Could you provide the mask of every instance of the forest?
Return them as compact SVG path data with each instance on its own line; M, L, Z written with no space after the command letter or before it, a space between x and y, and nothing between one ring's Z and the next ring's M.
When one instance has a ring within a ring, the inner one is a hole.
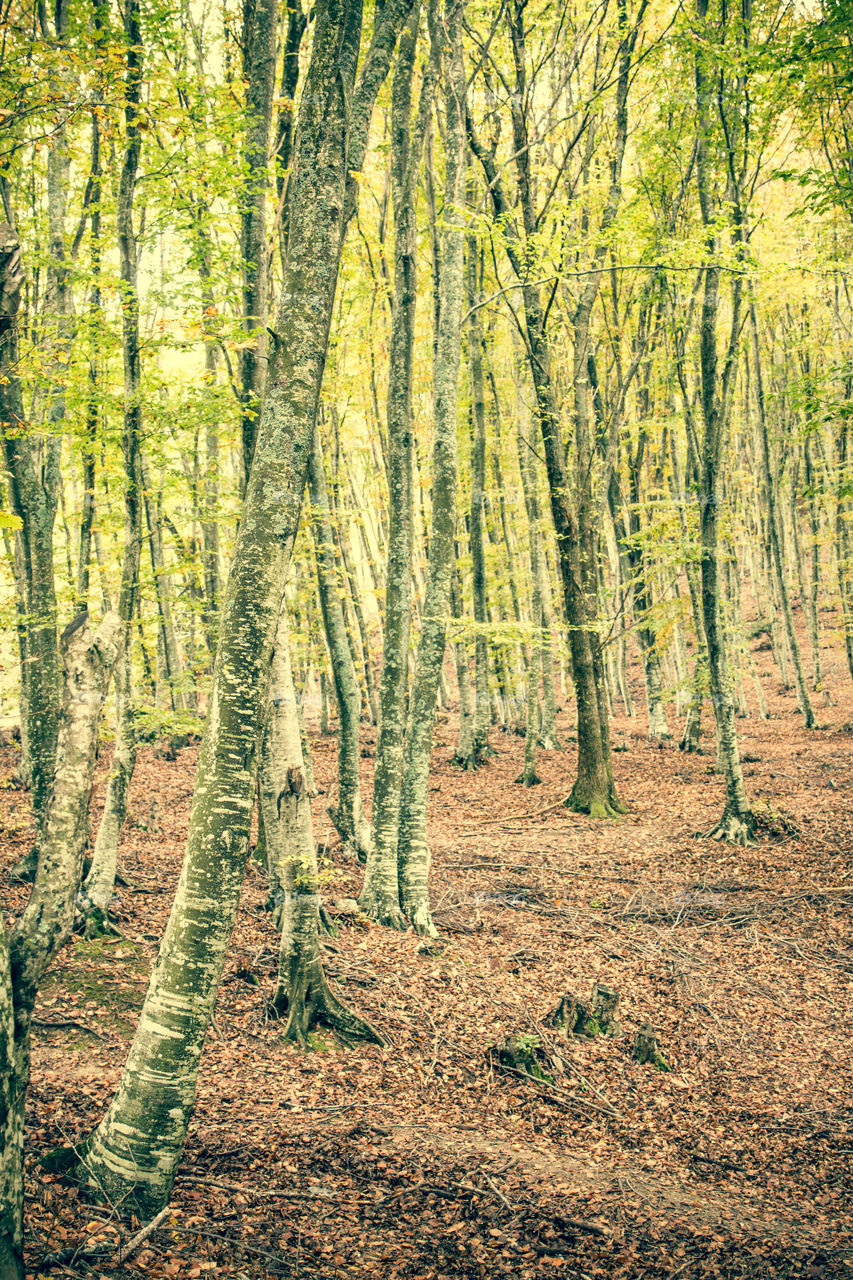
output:
M0 1280L31 1276L363 1280L853 1277L851 997L853 944L853 5L839 0L0 0L0 886Z

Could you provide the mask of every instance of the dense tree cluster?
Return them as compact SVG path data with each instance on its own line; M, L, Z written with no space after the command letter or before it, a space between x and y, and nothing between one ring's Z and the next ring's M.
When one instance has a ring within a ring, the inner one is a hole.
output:
M737 749L747 683L764 707L743 618L755 616L807 728L830 697L820 662L827 629L842 635L853 679L853 471L850 258L853 51L846 5L828 0L808 14L778 0L650 5L647 0L415 0L218 3L152 0L11 0L0 16L0 430L3 436L2 714L20 726L23 771L37 817L37 847L16 874L34 880L29 906L3 937L0 959L1 1123L0 1276L21 1276L22 1133L31 1019L39 978L73 927L106 931L137 745L144 737L200 732L202 741L184 870L121 1084L78 1169L94 1190L148 1214L167 1200L193 1106L198 1068L233 925L253 829L282 943L275 1008L301 1044L320 1020L347 1041L379 1034L336 998L324 975L318 937L324 925L311 823L306 707L338 720L338 793L332 816L342 841L365 865L361 910L386 926L432 934L426 826L430 753L437 707L459 706L458 765L481 768L498 730L525 735L524 786L537 783L537 751L566 749L566 804L597 819L617 818L632 801L614 787L609 722L614 705L694 752L708 706L716 727L722 840L748 842L755 826ZM114 686L113 751L105 812L84 863L100 711ZM372 802L361 795L359 725L378 726ZM556 739L555 708L564 699L576 706L576 756ZM625 671L630 646L642 656L647 708L632 706Z

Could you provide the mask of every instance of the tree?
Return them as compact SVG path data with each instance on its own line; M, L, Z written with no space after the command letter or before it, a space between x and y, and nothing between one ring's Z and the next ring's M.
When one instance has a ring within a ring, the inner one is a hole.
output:
M288 200L288 238L282 294L246 500L224 600L209 714L201 747L184 867L124 1073L109 1110L88 1143L84 1157L85 1176L96 1190L148 1214L168 1199L193 1105L201 1049L210 1021L237 909L247 850L259 748L259 727L264 724L272 658L286 571L297 529L317 412L347 213L349 175L391 56L405 8L389 6L380 16L359 79L355 79L361 33L361 0L327 0L317 8L311 59L301 100Z

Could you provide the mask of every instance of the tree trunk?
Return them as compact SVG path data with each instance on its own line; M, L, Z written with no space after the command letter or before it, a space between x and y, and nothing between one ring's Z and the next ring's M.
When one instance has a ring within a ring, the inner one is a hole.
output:
M359 773L359 733L361 698L340 597L326 482L319 433L315 431L309 465L309 485L320 603L330 657L338 710L338 803L329 812L341 841L364 862L372 846L372 831L362 809ZM304 772L300 747L300 771Z
M394 272L387 409L388 540L383 631L383 658L380 691L380 720L375 767L372 812L375 848L368 859L364 885L359 900L362 910L373 918L396 929L406 927L400 908L397 860L404 761L405 718L412 602L411 595L413 547L413 446L412 391L417 272L416 182L430 110L437 49L434 27L434 7L430 9L432 49L414 126L412 120L412 87L421 5L415 2L401 39L392 95L391 187L395 224Z
M138 606L142 532L143 475L140 444L142 422L139 299L137 285L137 249L133 216L135 185L141 149L141 134L137 117L141 92L142 68L138 2L134 0L126 9L128 44L125 101L126 145L120 177L117 207L117 232L121 280L123 285L122 340L125 397L122 439L124 474L124 545L118 613L123 625L122 649L116 667L116 739L102 816L81 901L89 930L103 928L114 889L119 839L126 815L128 795L136 760L135 708L133 702L131 648L131 626Z
M445 11L446 66L445 71L445 137L446 149L444 222L442 236L439 325L434 364L434 422L432 488L432 523L430 535L428 580L406 742L406 763L402 794L399 845L400 894L402 906L419 934L434 934L428 891L429 852L426 837L428 779L437 693L443 664L455 541L457 468L457 412L462 306L464 294L464 235L460 212L464 187L465 81L461 33L464 0L451 0Z
M468 237L467 298L471 315L469 325L469 355L471 374L471 494L468 532L472 559L472 589L475 630L475 704L472 766L476 766L493 753L489 747L490 711L488 623L483 518L485 491L486 421L485 406L485 384L483 368L484 336L478 306L478 252L476 238Z
M22 524L15 534L17 577L25 591L22 656L23 711L26 715L26 736L31 791L39 836L43 830L55 767L60 691L60 668L56 634L57 616L53 556L53 530L58 503L60 434L44 439L28 428L18 373L18 343L17 316L23 279L18 236L8 223L0 223L0 425L3 435L12 510Z
M243 285L243 320L247 342L240 353L241 377L241 420L243 455L243 489L245 493L254 452L266 364L267 252L265 212L276 57L276 46L279 8L277 0L243 0L243 40L244 56L243 75L246 86L246 131L244 157L246 176L241 203L241 254Z
M767 516L777 590L782 604L782 612L793 663L798 694L806 729L815 728L815 719L808 691L798 639L796 633L782 550L780 521L774 477L772 473L760 348L759 343L757 309L752 298L749 307L752 332L756 403L758 411L757 422L757 434L768 503Z
M285 1019L284 1039L312 1048L312 1029L319 1024L329 1027L345 1043L361 1040L384 1043L372 1027L352 1013L336 997L324 973L319 935L320 901L316 853L307 784L304 773L296 699L290 661L286 605L282 602L271 665L269 704L260 765L260 790L268 857L274 881L279 887L280 901L277 905L282 933L277 984L272 1007Z
M720 374L717 344L717 328L721 271L716 261L718 250L709 166L709 104L711 100L704 59L704 46L696 48L695 71L697 110L696 173L701 216L706 231L709 262L705 265L699 337L700 377L703 430L699 471L701 599L708 658L710 688L717 729L719 758L725 775L726 794L723 817L711 834L714 838L746 843L754 831L754 820L745 791L739 753L721 609L722 590L719 575L719 515L722 498L720 468L737 360L743 285L740 275L733 276L731 287L731 323L723 368ZM697 0L697 13L701 22L707 20L707 0ZM742 228L736 223L733 236L737 244Z
M267 709L270 667L285 579L298 523L328 341L347 210L349 172L361 164L358 140L366 137L369 114L388 65L402 18L400 8L388 3L380 16L359 82L354 84L361 29L361 0L327 0L316 8L311 61L302 98L290 190L289 237L282 299L246 500L225 596L209 712L201 748L185 858L179 886L121 1082L107 1114L91 1140L84 1161L94 1191L148 1216L168 1199L194 1101L200 1055L212 1013L239 901L253 805L259 732Z
M116 614L107 614L94 637L84 612L64 631L60 644L65 672L65 692L58 719L55 783L47 807L34 885L28 903L8 935L0 929L0 1137L4 1154L0 1166L0 1276L23 1280L22 1246L24 1109L29 1078L31 1017L39 985L50 961L70 934L88 830L88 809L94 771L101 710L120 642L122 626Z

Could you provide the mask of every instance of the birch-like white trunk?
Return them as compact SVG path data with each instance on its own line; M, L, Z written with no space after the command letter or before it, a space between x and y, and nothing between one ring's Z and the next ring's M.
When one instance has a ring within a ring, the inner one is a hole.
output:
M429 850L426 838L427 790L436 701L445 647L455 540L457 469L457 410L463 292L464 229L460 221L464 184L465 80L461 34L464 3L453 0L446 10L445 128L446 154L445 196L440 285L441 294L434 374L434 426L432 492L432 523L429 552L429 572L407 737L398 852L401 904L419 934L434 933L428 893Z
M0 927L0 1280L23 1280L23 1118L29 1075L31 1018L39 984L53 956L70 934L88 829L88 808L95 766L98 730L104 699L121 640L122 626L117 615L108 613L93 636L85 612L62 634L60 650L65 673L65 691L59 717L54 787L47 806L34 885L28 904L8 935Z

